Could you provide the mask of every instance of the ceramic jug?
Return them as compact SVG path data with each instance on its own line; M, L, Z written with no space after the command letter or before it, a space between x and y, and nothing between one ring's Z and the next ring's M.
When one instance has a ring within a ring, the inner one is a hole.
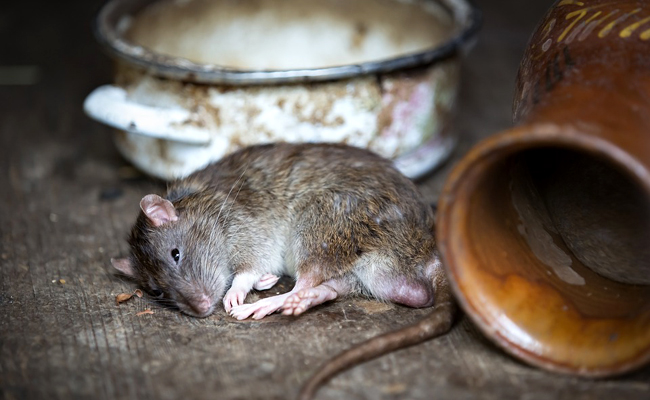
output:
M643 1L562 0L553 5L532 35L518 72L514 102L515 127L486 139L471 150L452 171L440 199L437 232L444 264L462 308L484 333L511 354L531 364L552 370L587 376L606 376L626 372L650 360L650 4Z

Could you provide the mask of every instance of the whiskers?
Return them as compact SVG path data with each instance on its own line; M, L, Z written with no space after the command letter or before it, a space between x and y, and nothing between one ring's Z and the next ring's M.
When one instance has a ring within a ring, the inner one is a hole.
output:
M152 302L165 307L165 308L178 309L178 307L177 302L171 299L166 299L164 298L160 299L152 298L151 300Z
M146 301L150 304L155 304L164 308L174 310L179 310L179 308L176 301L172 299L163 297L156 297L149 294L148 293L145 297L145 301Z

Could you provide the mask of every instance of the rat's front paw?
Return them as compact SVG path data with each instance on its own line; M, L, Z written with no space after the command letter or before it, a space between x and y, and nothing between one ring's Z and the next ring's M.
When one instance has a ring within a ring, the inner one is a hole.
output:
M223 304L226 312L230 312L233 307L239 306L243 304L247 294L245 290L240 289L231 287L224 296L223 300Z
M253 287L254 289L262 291L263 290L267 290L274 286L280 278L281 277L271 274L265 274L255 283Z

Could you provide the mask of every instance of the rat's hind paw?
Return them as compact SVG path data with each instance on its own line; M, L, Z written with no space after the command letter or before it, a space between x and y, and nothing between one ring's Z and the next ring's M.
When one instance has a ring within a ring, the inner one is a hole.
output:
M337 298L338 294L334 289L326 285L320 285L315 287L302 289L288 297L282 306L283 310L282 315L299 315L312 307Z
M262 291L263 290L267 290L274 286L280 278L281 277L271 274L264 274L253 286L254 289Z
M229 315L239 320L246 319L252 315L254 319L260 319L276 311L281 308L287 296L281 295L263 299L251 304L245 304L232 308Z

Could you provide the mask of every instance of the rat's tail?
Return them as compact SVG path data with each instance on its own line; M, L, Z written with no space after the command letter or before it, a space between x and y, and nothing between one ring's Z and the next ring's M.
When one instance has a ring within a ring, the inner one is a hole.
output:
M396 350L418 344L441 335L449 331L453 323L456 307L446 282L436 296L436 306L432 313L425 317L420 321L414 324L370 339L345 351L327 362L304 384L298 396L298 400L310 400L315 394L319 387L328 381L337 374L356 365L370 360Z

